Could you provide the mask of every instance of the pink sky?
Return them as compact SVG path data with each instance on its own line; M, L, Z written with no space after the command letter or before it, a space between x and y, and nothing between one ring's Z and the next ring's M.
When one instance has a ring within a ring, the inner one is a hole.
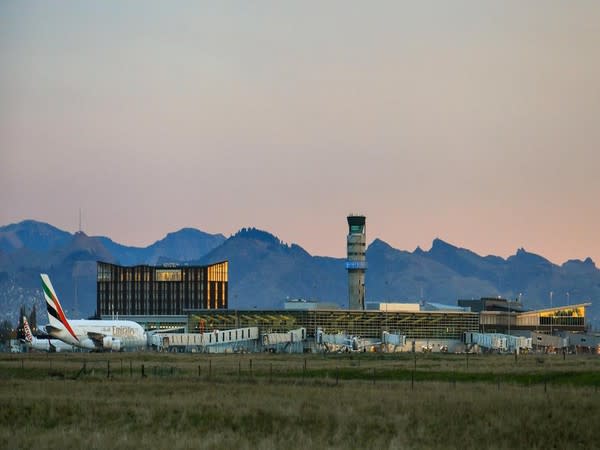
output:
M345 252L346 214L357 211L367 215L368 241L378 237L400 249L429 248L435 236L482 254L509 255L521 246L557 262L590 256L600 262L599 217L600 169L600 4L596 2L499 2L457 1L446 4L330 2L326 5L283 2L173 5L114 1L39 5L2 2L0 11L0 226L32 217L71 231L77 230L79 207L84 210L84 230L130 245L146 245L186 225L226 236L247 225L265 229L318 255L342 256Z

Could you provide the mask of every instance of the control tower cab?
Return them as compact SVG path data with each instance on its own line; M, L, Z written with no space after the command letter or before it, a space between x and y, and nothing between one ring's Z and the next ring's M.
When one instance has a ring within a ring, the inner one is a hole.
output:
M349 305L349 310L363 310L365 302L365 272L367 268L366 259L366 219L364 215L355 215L351 214L347 218L349 229L347 237L347 255L346 268L348 272L348 283Z

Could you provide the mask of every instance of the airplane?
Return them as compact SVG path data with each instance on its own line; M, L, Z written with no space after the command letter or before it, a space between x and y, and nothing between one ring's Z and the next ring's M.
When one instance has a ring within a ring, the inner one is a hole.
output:
M53 287L47 274L41 274L42 285L47 307L49 323L45 328L46 332L52 337L72 345L92 351L119 351L145 348L148 342L147 335L142 326L135 322L126 320L68 320L61 306Z
M34 337L32 333L31 329L25 316L23 316L23 324L25 339L21 339L27 346L36 350L40 350L50 352L71 352L74 350L74 346L66 343L58 339L53 339L49 338L43 339Z
M322 345L328 352L337 349L338 351L353 352L364 352L373 347L381 345L381 341L376 341L342 333L334 334L325 334L322 329L318 328L317 333L316 340L318 344Z

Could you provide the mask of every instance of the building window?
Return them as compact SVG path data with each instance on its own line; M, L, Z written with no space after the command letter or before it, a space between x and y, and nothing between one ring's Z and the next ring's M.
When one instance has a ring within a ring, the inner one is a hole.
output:
M155 273L156 281L164 282L165 281L178 281L176 282L182 281L182 275L181 270L177 269L157 269Z

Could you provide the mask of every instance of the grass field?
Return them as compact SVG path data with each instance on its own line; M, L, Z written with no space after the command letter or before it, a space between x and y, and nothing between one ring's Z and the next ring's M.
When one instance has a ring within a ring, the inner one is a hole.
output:
M58 354L0 355L0 448L214 448L267 449L352 448L503 448L507 449L600 448L600 357L592 356L529 355L520 357L492 355L471 356L431 354L413 354L285 355L257 354L248 355L123 354Z

